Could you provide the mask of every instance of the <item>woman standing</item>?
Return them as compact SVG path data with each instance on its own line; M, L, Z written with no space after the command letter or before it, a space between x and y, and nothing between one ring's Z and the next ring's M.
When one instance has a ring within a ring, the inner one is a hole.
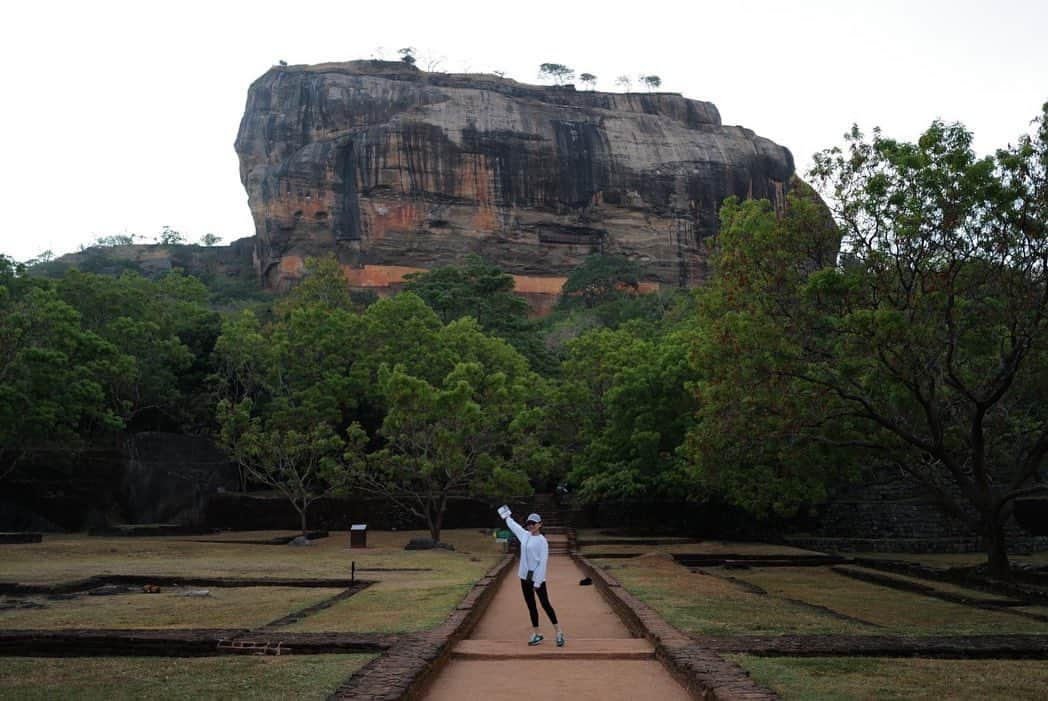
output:
M519 574L523 594L530 616L533 632L528 644L532 646L537 645L543 641L544 637L539 631L539 618L535 600L537 596L546 614L556 631L556 646L563 647L565 643L564 635L548 596L546 581L549 552L548 542L541 533L541 517L535 513L529 514L523 527L512 518L509 506L503 506L497 511L521 543L521 552Z

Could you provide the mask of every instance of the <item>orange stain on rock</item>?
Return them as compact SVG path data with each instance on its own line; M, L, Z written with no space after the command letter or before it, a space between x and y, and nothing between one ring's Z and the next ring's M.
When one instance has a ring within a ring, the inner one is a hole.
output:
M360 267L343 265L342 269L349 286L360 289L368 289L382 296L394 293L402 287L406 276L413 273L427 272L426 268L403 266L367 265ZM524 298L528 303L533 316L543 316L553 310L566 279L566 277L513 276L515 283L515 292Z
M494 207L486 204L477 207L474 215L471 221L471 228L475 231L490 233L498 230L498 220Z
M279 268L281 278L294 278L301 277L304 269L304 261L301 257L293 255L285 255L280 259Z
M421 207L409 202L369 202L366 209L368 224L367 228L370 239L380 239L390 232L416 231L423 225L425 214Z
M343 272L350 286L362 288L384 288L402 285L407 274L425 272L425 268L401 266L366 265L362 267L342 266Z
M528 276L513 275L515 283L514 291L521 294L534 294L559 295L567 279L566 277L550 277Z

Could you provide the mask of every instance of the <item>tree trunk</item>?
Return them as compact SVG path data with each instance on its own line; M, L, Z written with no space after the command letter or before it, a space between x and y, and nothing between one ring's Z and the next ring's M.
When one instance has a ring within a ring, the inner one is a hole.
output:
M988 558L987 563L990 575L995 578L1011 582L1012 576L1004 534L1003 525L995 516L988 515L984 517L987 528L984 533L984 546Z
M439 543L442 524L442 511L434 502L431 498L427 504L427 517L431 538L434 543Z
M300 518L301 533L304 538L308 532L307 525L307 514L305 506L299 507L296 503L295 507L299 514Z

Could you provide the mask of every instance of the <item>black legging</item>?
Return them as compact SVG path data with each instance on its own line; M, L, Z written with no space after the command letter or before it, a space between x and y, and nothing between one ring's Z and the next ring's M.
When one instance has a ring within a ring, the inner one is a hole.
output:
M539 619L535 599L536 592L541 604L552 624L557 625L557 617L548 597L546 582L543 582L537 589L532 582L525 579L520 579L523 594L529 611L531 622L533 627L538 627L539 623Z

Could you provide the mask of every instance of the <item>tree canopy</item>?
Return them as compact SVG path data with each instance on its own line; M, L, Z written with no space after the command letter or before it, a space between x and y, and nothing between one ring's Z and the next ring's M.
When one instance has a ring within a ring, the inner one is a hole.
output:
M344 489L382 495L421 520L438 540L448 500L467 494L492 499L529 491L529 481L566 480L582 500L720 497L760 517L803 513L827 498L834 486L873 466L906 473L983 538L991 571L1004 576L1010 567L1002 533L1018 497L1046 490L1048 342L1048 104L1028 135L991 156L977 156L964 126L936 121L913 143L853 130L842 147L818 154L812 177L831 205L795 181L784 208L765 201L727 199L710 251L713 275L701 289L640 295L645 272L627 256L592 256L570 273L554 313L536 322L509 275L478 257L407 277L404 292L366 304L351 294L338 258L307 259L302 282L280 300L252 299L252 310L217 311L207 286L177 270L151 279L130 271L114 277L54 267L55 280L31 276L26 268L0 255L0 479L38 451L77 450L141 430L213 432L242 470L243 487L262 485L280 492L298 509L304 531L311 502ZM574 72L560 64L542 64L544 73L560 82ZM96 258L112 251L97 249L82 264L96 270L119 268ZM179 244L181 235L165 226L164 243ZM658 76L641 76L650 87L659 87Z
M553 362L544 348L534 325L529 319L529 305L522 297L514 293L515 283L513 277L475 255L470 254L462 265L438 267L422 273L414 273L407 276L404 289L417 295L435 312L444 324L466 317L473 317L484 332L502 338L524 355L536 369L547 367Z
M8 259L0 256L0 478L11 472L24 459L41 450L79 449L97 432L121 429L126 408L122 399L109 391L129 370L132 360L99 335L83 327L78 311L61 299L52 286L43 281L31 280Z
M660 87L662 82L660 77L657 75L644 75L639 78L650 90L654 90Z
M388 499L426 522L434 541L438 541L448 500L456 495L467 494L494 498L529 493L528 473L541 468L545 452L526 433L530 409L539 401L542 383L519 354L501 340L485 336L472 319L458 320L437 331L432 351L449 364L434 380L411 373L404 365L380 365L379 382L387 411L377 436L381 448L366 455L348 454L353 486Z
M541 78L551 79L555 81L557 85L561 85L574 78L575 74L574 70L563 64L546 62L540 65L539 74Z
M844 147L820 153L813 175L828 192L844 239L840 264L826 257L826 244L833 236L808 207L795 207L785 219L777 219L768 205L729 203L722 213L721 248L716 259L717 279L706 300L715 321L697 345L696 358L710 372L699 386L699 402L719 416L739 416L738 430L729 433L749 452L724 463L726 441L711 440L709 425L694 435L693 450L700 475L724 485L741 500L774 501L774 485L806 484L810 492L842 457L868 456L906 471L984 538L990 570L1001 576L1009 571L1002 530L1017 496L1044 489L1041 471L1048 446L1048 414L1038 399L1045 391L1048 332L1048 181L1048 105L1032 135L990 157L979 158L971 148L972 134L960 125L936 122L914 143L892 140L876 132L870 140L854 129Z

